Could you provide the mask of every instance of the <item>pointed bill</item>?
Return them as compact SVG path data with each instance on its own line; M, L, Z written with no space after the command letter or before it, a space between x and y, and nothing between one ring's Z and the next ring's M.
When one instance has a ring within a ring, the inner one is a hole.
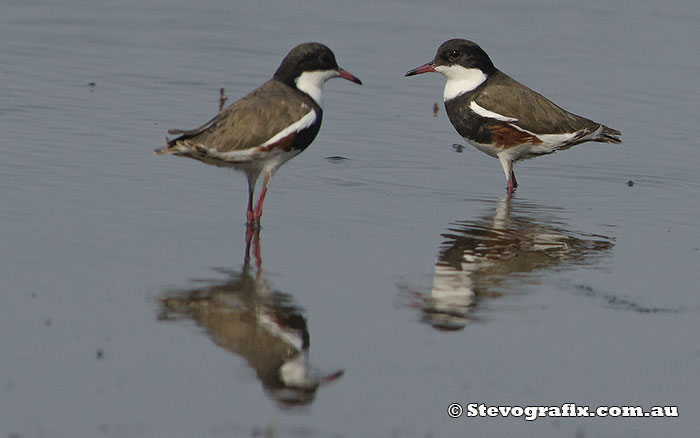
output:
M347 71L341 68L338 68L338 71L339 77L350 81L358 84L362 85L362 82L358 78Z
M411 76L435 71L435 65L433 61L432 61L418 67L408 71L405 75L406 76Z

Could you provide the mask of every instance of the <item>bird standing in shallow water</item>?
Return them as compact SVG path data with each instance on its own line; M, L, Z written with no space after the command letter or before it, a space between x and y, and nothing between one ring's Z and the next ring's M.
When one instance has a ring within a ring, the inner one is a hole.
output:
M496 68L487 54L475 43L461 39L453 39L445 42L439 47L433 60L407 72L406 77L429 72L439 72L447 79L444 90L444 102L447 114L453 126L464 139L482 152L499 159L507 179L507 192L510 196L518 186L513 169L513 162L563 150L587 141L610 143L620 143L621 132L564 110L543 96L518 82Z
M358 78L339 67L332 51L321 43L303 43L292 49L284 59L272 78L240 100L232 104L201 126L192 130L172 130L168 132L179 137L167 141L166 146L155 151L158 156L170 154L189 157L210 164L238 169L246 173L248 184L248 204L246 218L248 227L259 227L263 203L271 178L281 165L304 150L315 138L321 125L323 100L322 87L329 78L340 77L361 85ZM255 184L261 172L263 176L262 190L257 200L253 205Z

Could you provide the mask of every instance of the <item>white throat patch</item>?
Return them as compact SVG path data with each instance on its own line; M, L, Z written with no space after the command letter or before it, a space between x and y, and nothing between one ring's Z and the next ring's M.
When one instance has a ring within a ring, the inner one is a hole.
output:
M298 77L295 80L296 87L300 90L310 95L320 107L323 107L323 98L322 85L328 80L339 75L337 71L333 70L318 70L316 71L304 72Z
M439 72L447 79L444 90L444 101L448 101L465 93L473 90L485 81L487 77L479 68L465 68L459 65L453 65L451 66L439 66L435 67L435 71Z

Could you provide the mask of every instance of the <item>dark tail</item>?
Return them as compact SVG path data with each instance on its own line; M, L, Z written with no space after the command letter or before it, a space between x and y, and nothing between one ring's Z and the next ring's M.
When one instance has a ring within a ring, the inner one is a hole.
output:
M603 129L599 137L596 141L603 142L619 144L622 142L620 138L622 134L620 131L610 128L606 126L602 125Z
M174 129L168 130L168 134L174 135L178 135L178 137L171 139L166 138L166 146L162 148L153 150L158 155L164 155L174 153L174 148L179 141L188 139L197 136L209 128L218 120L221 115L221 112L214 117L199 127L191 130L184 130Z

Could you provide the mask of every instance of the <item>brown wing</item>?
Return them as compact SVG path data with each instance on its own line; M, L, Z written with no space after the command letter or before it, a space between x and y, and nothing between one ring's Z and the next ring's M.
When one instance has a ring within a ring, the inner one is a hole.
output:
M188 143L201 145L208 149L215 149L220 152L240 150L256 147L268 140L285 128L299 120L310 111L314 109L315 103L298 91L276 80L270 80L221 112L212 119L200 127L190 131L169 131L181 135L174 139L168 141L168 147L175 146L179 141L189 140Z
M499 71L493 75L487 91L480 93L475 100L478 105L490 111L519 120L511 124L536 134L553 134L570 133L585 129L594 131L601 125L590 120L571 113L558 106L540 94L532 90L503 73Z

